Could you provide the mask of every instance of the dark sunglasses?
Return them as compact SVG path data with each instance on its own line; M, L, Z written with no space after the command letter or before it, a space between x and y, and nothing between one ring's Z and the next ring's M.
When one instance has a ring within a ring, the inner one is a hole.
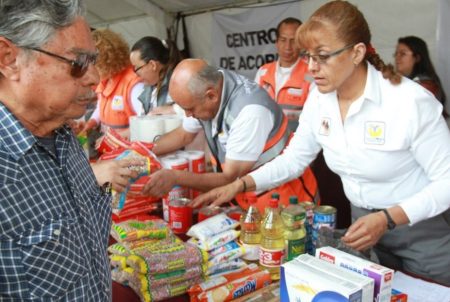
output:
M70 74L75 78L79 78L86 74L88 70L89 64L95 64L97 59L98 54L90 54L82 53L78 54L76 58L73 60L64 57L38 48L30 47L24 47L24 48L39 52L59 59L71 65L71 70Z

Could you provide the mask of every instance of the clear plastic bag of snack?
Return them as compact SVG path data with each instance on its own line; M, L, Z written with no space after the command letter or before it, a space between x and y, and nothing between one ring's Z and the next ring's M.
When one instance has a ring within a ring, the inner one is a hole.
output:
M379 263L379 259L373 249L368 249L362 252L356 250L344 244L341 239L347 231L347 229L331 229L327 227L321 227L318 232L318 237L316 243L316 248L324 247L325 246L329 246L333 247L342 251L365 259L375 263Z
M144 144L140 142L134 142L125 147L120 147L111 151L111 152L104 154L100 157L100 160L110 160L133 159L138 159L145 164L141 165L129 166L128 169L138 172L138 177L130 179L130 183L123 192L119 193L113 191L113 201L112 205L114 213L118 214L125 207L126 201L132 199L134 200L140 197L146 198L151 202L155 202L154 198L146 196L142 196L141 193L143 187L148 181L150 174L157 170L161 169L161 164L154 153Z
M151 274L174 271L177 270L184 269L191 266L200 265L206 263L208 256L206 252L201 250L194 246L183 242L179 243L161 244L150 247L134 250L134 254L127 257L127 265L133 268L140 273L145 274Z
M142 239L161 239L168 238L171 234L170 228L167 225L167 223L160 219L155 220L148 220L144 221L136 220L128 220L123 222L117 223L113 223L111 227L111 236L119 243L123 242L127 242L134 241Z

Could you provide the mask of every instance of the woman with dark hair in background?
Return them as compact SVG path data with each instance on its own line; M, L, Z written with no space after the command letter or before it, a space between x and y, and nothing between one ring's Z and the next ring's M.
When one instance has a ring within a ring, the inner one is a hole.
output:
M430 59L427 43L420 38L415 36L407 36L398 39L398 43L394 55L396 68L399 73L415 81L433 93L438 100L444 105L443 115L448 118L448 115L445 109L446 96L441 84L441 82Z
M131 47L130 60L134 68L135 73L143 80L146 85L143 92L138 98L142 102L145 114L150 112L153 114L168 114L175 113L176 106L168 94L169 81L173 70L181 59L181 55L175 43L169 40L161 40L155 37L149 36L142 38Z

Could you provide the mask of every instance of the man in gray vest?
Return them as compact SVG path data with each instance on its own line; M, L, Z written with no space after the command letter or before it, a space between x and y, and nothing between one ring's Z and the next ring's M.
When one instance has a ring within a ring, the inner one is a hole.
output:
M248 172L271 160L282 152L289 139L290 132L287 126L287 119L278 104L274 102L266 92L255 83L233 72L216 68L199 59L187 59L178 64L172 76L169 88L169 92L172 98L185 112L187 117L183 121L182 126L163 136L157 141L153 151L158 155L169 153L182 148L193 140L197 132L204 128L206 138L215 162L216 173L195 174L186 171L168 170L160 170L153 174L149 182L145 185L143 193L155 196L164 196L173 186L177 185L198 190L204 192L229 183ZM313 200L317 186L313 175L305 173L303 183L310 184L305 191L299 179L295 179L299 184L288 183L285 188L279 187L274 190L281 194L281 202L287 204L289 195L296 195L305 200ZM263 209L268 202L268 198L258 198L258 208ZM245 191L245 183L242 183L243 191ZM270 196L270 191L263 195Z

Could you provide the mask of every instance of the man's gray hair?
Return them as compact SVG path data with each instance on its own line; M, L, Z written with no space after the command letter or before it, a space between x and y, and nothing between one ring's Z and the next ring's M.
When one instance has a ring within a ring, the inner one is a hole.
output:
M202 97L208 88L213 87L217 87L222 77L222 73L215 67L207 65L202 69L189 80L188 84L188 88L191 94L195 97Z
M85 12L84 0L0 0L0 35L6 38L15 44L20 47L39 47L50 41L56 31L72 24L78 16L84 16Z

